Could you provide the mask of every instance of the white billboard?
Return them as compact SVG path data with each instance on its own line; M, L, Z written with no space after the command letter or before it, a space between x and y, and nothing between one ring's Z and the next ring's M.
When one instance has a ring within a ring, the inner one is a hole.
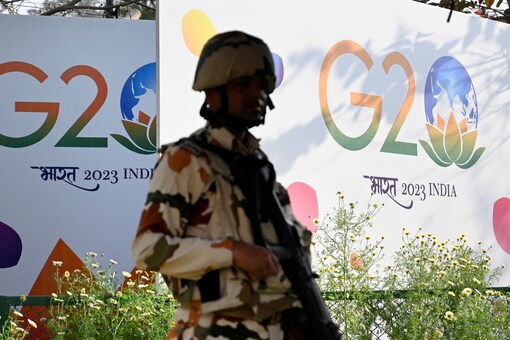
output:
M372 202L386 204L374 222L378 234L385 234L389 252L399 247L402 227L412 230L421 227L443 239L453 239L464 232L474 244L478 240L490 247L495 266L510 262L510 116L506 113L510 95L510 26L455 12L448 24L448 10L405 0L379 1L266 1L233 2L228 0L196 1L160 1L158 11L160 86L161 142L166 143L177 139L204 125L198 113L204 97L192 91L191 86L200 50L206 40L217 32L241 30L262 38L272 50L277 67L278 86L271 97L277 108L267 114L266 125L256 129L255 134L262 138L262 146L274 163L281 182L291 188L291 198L304 222L311 227L310 218L322 218L336 206L336 191L341 191L349 201L367 202L371 192L375 193ZM510 276L506 273L500 284L506 284Z
M0 170L0 295L40 294L50 295L53 278L51 271L52 261L59 260L71 268L88 252L104 253L106 258L116 260L124 271L134 268L130 248L144 203L149 178L156 159L156 22L0 15L0 30L4 32L0 54L0 152L2 163Z

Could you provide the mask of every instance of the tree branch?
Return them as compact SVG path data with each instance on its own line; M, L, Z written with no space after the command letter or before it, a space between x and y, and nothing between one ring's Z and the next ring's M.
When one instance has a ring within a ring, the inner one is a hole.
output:
M8 1L4 0L0 0L0 3L5 6L14 4L15 3L25 1L23 0L10 0Z
M19 2L23 2L25 0L0 0L0 9L2 8L6 9L9 13L10 14L17 14L17 12L13 7L13 5Z
M140 2L140 0L131 0L125 1L116 5L110 6L84 6L76 5L82 0L72 0L67 3L61 6L56 7L43 12L39 13L40 16L50 16L54 14L71 10L79 10L83 9L90 10L98 10L102 11L117 10L118 8L134 4L140 5L147 8L151 9L155 9Z
M41 13L39 15L45 16L49 16L56 13L72 9L77 3L81 2L81 0L71 0L71 1L64 5L56 7Z

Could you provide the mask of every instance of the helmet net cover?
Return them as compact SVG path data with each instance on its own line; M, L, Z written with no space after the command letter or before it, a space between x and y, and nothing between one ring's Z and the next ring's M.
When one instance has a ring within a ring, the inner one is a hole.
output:
M274 67L272 55L268 47L261 39L239 31L231 31L216 35L209 40L204 46L199 59L192 88L197 91L201 91L210 88L216 87L227 84L231 80L241 77L259 75L265 77L267 82L267 94L272 93L275 87L275 80Z

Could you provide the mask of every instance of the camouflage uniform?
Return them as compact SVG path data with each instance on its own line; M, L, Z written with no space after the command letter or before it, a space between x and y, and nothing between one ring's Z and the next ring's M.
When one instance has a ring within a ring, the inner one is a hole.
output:
M161 272L180 305L174 317L175 325L169 332L167 339L283 339L279 312L301 306L280 266L278 274L263 280L251 281L246 274L233 265L232 239L253 243L251 224L245 211L244 196L239 187L235 185L228 165L218 154L195 144L179 142L168 146L154 172L138 232L133 244L133 252L138 268ZM213 128L208 125L196 133L210 144L245 155L257 151L259 146L257 139L248 133L243 144L224 128ZM277 238L270 222L260 224L266 244L277 244ZM296 223L304 247L308 248L311 234L304 228ZM294 220L288 203L284 208L290 219Z

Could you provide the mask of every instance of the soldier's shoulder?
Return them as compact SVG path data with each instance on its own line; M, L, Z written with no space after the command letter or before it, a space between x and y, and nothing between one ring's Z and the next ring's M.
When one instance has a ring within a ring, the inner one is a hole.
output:
M184 152L184 153L188 153L195 156L199 156L203 154L203 148L199 144L195 142L194 138L189 137L185 137L176 141L162 145L159 150L160 155L163 155L168 152L172 154Z
M182 138L178 141L173 144L177 147L181 148L187 151L193 155L198 157L204 154L204 150L202 146L198 143L197 143L196 139L191 136L192 137L188 137Z

